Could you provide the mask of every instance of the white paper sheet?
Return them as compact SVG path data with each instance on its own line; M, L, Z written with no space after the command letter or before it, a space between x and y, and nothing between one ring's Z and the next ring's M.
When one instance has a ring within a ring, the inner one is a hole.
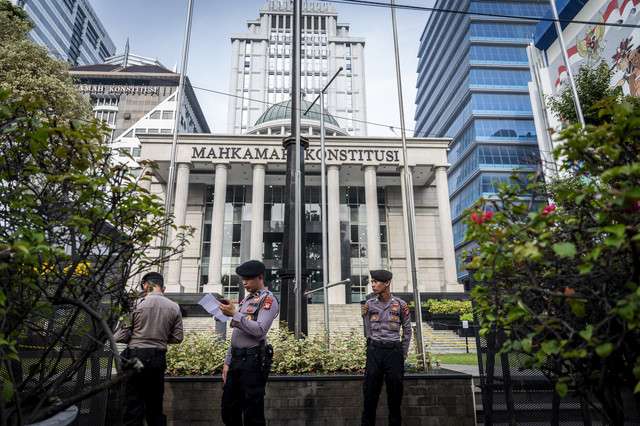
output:
M218 300L213 296L208 293L197 303L200 305L209 313L222 322L228 322L231 318L224 315L220 309Z

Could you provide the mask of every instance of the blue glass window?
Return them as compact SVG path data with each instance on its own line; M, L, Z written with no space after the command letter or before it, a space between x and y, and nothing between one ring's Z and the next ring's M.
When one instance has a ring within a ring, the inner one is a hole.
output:
M462 213L466 209L472 205L480 198L481 182L479 178L475 178L469 185L460 192L453 197L452 197L450 202L452 213L452 217L454 218Z
M478 45L472 45L470 48L470 63L497 64L515 64L528 65L528 59L525 47L490 46Z
M506 15L528 17L541 17L545 14L549 7L548 4L532 4L509 2L502 3L494 2L481 2L473 1L470 6L470 13L476 13L491 14Z
M474 126L470 126L461 136L453 140L450 146L452 148L448 154L448 162L453 164L461 157L476 139L475 134L475 130Z
M481 188L482 196L488 196L496 194L500 183L510 183L510 175L502 174L483 174L481 180Z
M471 69L469 77L470 78L469 83L471 88L499 88L522 89L528 89L528 84L531 80L530 72L527 70L506 70L484 69Z
M530 99L528 95L510 94L490 94L474 93L472 97L473 113L486 114L494 113L503 115L509 114L532 115L532 109Z
M463 241L465 232L466 232L466 227L462 221L460 221L452 225L453 230L454 244L455 245Z
M535 125L533 120L519 120L497 119L475 119L476 135L478 139L493 140L529 140L533 141L537 140Z
M477 154L478 156L479 167L513 168L523 166L531 166L537 157L537 149L529 146L511 146L489 145L478 146Z
M471 101L467 101L466 103L460 111L455 119L449 126L445 132L443 137L455 137L458 133L462 127L468 120L472 113L472 105ZM450 116L451 113L448 107L447 112Z
M508 40L529 41L533 39L533 33L536 25L524 25L487 23L472 23L470 30L470 40Z

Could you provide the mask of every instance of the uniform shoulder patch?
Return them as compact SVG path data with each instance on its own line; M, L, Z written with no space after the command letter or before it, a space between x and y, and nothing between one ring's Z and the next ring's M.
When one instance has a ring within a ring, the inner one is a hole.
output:
M406 303L403 307L404 312L405 316L409 316L409 307Z
M369 309L367 304L364 304L363 307L362 311L362 315L365 316L368 314Z
M265 296L263 308L265 310L270 310L274 300L272 297L268 296L266 298Z

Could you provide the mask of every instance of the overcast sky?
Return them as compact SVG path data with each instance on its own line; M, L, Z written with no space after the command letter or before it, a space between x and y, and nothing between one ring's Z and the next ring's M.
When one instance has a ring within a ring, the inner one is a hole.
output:
M212 133L226 133L231 49L230 34L247 32L247 21L258 19L260 10L267 0L193 0L193 19L187 73L194 88ZM130 42L130 52L159 60L166 68L179 70L186 22L188 0L90 0L91 4L114 42L118 53L123 53L127 38ZM350 23L350 36L365 38L365 69L369 136L394 136L388 126L400 127L391 16L391 9L353 4L332 3L338 13L339 22ZM415 90L418 46L421 35L429 16L429 12L396 10L407 137L413 135ZM433 6L433 0L398 0L397 4Z

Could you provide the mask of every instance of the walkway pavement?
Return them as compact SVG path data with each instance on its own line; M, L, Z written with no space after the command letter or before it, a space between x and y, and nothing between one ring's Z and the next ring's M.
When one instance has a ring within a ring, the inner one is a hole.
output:
M474 377L479 377L479 369L478 365L464 365L446 364L442 364L439 368L455 371L462 373L470 374Z

